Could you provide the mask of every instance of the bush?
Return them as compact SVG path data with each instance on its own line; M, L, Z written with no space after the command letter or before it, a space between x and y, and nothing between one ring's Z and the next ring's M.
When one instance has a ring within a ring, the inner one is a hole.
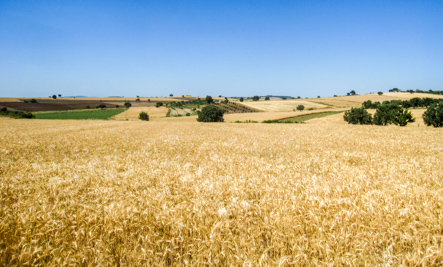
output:
M391 124L399 125L402 126L406 126L410 122L414 122L415 120L412 115L409 111L396 104L384 104L379 107L374 115L373 123L376 125L381 125L385 126Z
M223 111L219 108L215 106L211 105L209 105L205 107L201 109L203 110L197 112L198 116L197 121L202 122L222 122L224 121L223 116Z
M205 101L209 104L214 103L214 101L212 97L208 95L207 97L206 95Z
M253 96L252 99L254 101L259 101L260 97L258 96Z
M271 97L267 96L266 95L265 100L270 100L270 98Z
M161 102L157 102L156 105L157 108L164 105L163 104L162 102Z
M127 108L128 108L132 106L132 105L129 101L125 101L124 105L126 109Z
M35 99L30 99L29 102L32 103L37 103L37 100Z
M424 113L423 116L424 122L427 126L442 127L443 127L443 102L441 102L434 104L430 105Z
M149 115L145 112L140 112L139 115L139 119L145 121L149 121Z
M379 91L378 94L379 95L383 95L383 92Z
M32 113L28 112L16 111L8 111L7 108L2 108L0 112L0 116L4 116L17 119L34 119L35 117Z
M107 105L102 104L99 105L95 107L98 108L102 109L107 107L105 106Z
M239 102L243 102L244 100L244 98L242 96L239 100L241 101Z
M184 114L187 116L191 116L191 114L189 113Z
M297 108L297 110L301 111L304 110L305 106L304 108L304 105L298 105Z
M58 97L56 95L52 95L52 99L56 99Z
M140 98L138 98L137 97L136 102L140 102Z
M364 108L351 108L351 110L350 111L346 111L344 115L344 120L350 124L361 124L363 125L368 124L372 124L372 115L368 113L366 109Z

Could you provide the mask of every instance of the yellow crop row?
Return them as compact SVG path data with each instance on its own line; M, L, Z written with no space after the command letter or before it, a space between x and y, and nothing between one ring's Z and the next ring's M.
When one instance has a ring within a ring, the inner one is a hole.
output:
M443 130L428 127L364 126L348 125L331 120L318 124L255 124L118 121L57 121L0 119L0 265L57 266L65 265L102 266L120 265L131 266L197 265L252 266L398 266L437 265L443 261L443 137Z

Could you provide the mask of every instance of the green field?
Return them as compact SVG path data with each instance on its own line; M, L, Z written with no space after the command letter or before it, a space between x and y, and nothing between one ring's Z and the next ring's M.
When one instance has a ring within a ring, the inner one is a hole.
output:
M345 111L328 111L330 112L325 112L309 114L305 115L288 118L284 119L278 120L278 122L288 122L286 121L297 123L297 122L300 123L311 119L324 117L327 116L343 112Z
M110 118L127 110L123 108L119 108L117 109L105 109L83 110L68 111L50 112L34 113L36 119L47 119L68 120L88 120L90 119L105 120Z

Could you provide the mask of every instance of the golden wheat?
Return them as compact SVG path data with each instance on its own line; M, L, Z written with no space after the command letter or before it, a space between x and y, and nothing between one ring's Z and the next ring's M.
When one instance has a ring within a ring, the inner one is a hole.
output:
M443 185L443 130L426 127L395 127L357 126L324 121L320 124L274 125L258 124L146 122L138 121L57 121L0 119L0 265L57 266L63 265L102 266L226 265L267 266L271 265L340 266L384 266L439 265L443 260Z
M326 108L326 105L303 100L269 100L267 101L248 101L241 103L244 105L256 109L268 112L284 112L297 110L296 109L298 105L303 105L306 109L310 108L317 109Z

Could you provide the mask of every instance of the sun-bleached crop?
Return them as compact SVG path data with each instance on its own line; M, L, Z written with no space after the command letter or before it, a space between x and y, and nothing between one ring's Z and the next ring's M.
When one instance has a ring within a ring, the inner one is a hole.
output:
M56 266L67 265L98 266L230 265L239 266L394 266L439 265L443 260L443 181L443 131L432 127L358 126L324 121L320 124L256 124L119 121L60 121L0 119L0 265Z

